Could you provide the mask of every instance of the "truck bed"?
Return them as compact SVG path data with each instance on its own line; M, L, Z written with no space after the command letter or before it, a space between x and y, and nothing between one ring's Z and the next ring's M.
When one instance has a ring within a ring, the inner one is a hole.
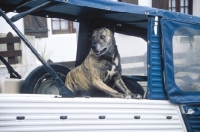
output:
M46 132L50 132L57 131L55 132L74 131L81 131L79 132L89 131L93 132L94 131L115 131L132 132L134 129L134 132L142 132L146 131L151 132L182 132L186 131L179 107L170 103L169 101L152 100L140 99L142 100L132 99L104 98L62 98L58 96L50 95L17 94L0 94L0 132Z

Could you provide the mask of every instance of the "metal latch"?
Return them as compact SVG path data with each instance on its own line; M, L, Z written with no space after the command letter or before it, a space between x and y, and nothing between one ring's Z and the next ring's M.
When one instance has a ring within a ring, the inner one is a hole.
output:
M158 25L158 16L155 16L154 27L154 34L157 35Z
M184 114L192 115L196 112L194 110L190 108L191 109L187 109L189 110Z

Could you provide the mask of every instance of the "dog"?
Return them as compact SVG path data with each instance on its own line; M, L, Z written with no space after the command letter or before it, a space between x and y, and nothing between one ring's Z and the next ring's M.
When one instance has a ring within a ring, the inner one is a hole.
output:
M72 92L76 94L78 92L83 96L90 96L93 92L95 88L104 92L108 95L113 97L122 98L140 98L142 97L138 94L134 94L127 88L122 79L121 76L122 69L121 68L120 58L114 36L114 32L113 32L105 27L94 30L92 36L92 42L91 49L88 55L82 64L73 69L68 73L66 77L65 84ZM109 81L114 81L114 85L122 91L125 93L120 93L114 89L105 84L111 82Z

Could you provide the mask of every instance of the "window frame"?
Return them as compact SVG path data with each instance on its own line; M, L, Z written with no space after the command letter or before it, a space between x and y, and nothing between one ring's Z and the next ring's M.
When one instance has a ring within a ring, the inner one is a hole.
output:
M184 12L181 13L186 13L185 10L186 12L185 8L186 9L187 6L188 7L188 13L186 14L192 14L193 12L192 13L193 5L193 0L188 0L188 4L186 7L186 4L185 6L186 0L182 0L184 1L184 6L181 6L181 0L175 0L175 5L176 3L175 10L176 12L180 12L181 11L181 7L183 7L184 11ZM169 6L169 10L172 11L172 7L173 9L172 4L172 0L168 0L171 1L171 5Z
M66 20L67 21L68 21L68 29L64 29L54 30L53 27L53 21L56 21L51 18L51 24L52 34L67 34L76 33L76 30L74 26L73 25L73 21L72 21ZM60 20L58 20L59 22L60 27L61 25L61 21L63 21L64 19L57 18Z
M152 0L152 7L158 8L172 11L172 0L156 0ZM186 14L193 14L193 0L188 0L188 13ZM175 5L176 3L175 10L176 12L180 12L181 10L181 5L180 7L181 1L182 0L175 0ZM169 6L170 1L171 1L171 6ZM185 9L184 7L184 11L185 13ZM185 2L185 0L184 0L184 4ZM170 9L171 7L171 10Z
M168 97L168 98L172 103L177 104L193 104L200 103L200 91L196 92L197 91L191 92L183 91L179 88L175 82L174 67L173 44L173 38L175 30L179 28L180 27L186 27L196 29L200 31L200 29L198 23L198 22L193 23L189 22L182 22L174 20L166 19L165 18L161 20L162 36L164 36L162 42L163 42L162 47L163 45L163 55L164 69L165 87Z

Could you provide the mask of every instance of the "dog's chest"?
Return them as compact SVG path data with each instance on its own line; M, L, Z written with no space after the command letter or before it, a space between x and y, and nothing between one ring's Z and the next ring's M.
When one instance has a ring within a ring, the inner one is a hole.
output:
M107 69L106 72L107 73L105 78L104 81L105 82L112 79L113 76L118 72L117 67L118 69L119 61L117 57L116 57L114 61L111 62L111 67L108 71Z

